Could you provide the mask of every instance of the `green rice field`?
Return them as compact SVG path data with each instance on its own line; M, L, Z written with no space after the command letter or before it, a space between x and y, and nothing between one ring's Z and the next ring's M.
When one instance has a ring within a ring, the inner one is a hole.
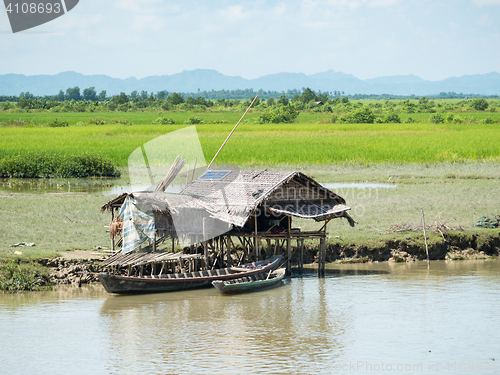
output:
M332 164L411 163L430 163L476 161L494 161L500 158L500 124L433 124L429 123L355 124L324 123L325 114L304 113L303 119L307 121L290 124L254 124L252 114L245 119L218 158L218 162L242 165ZM118 167L125 167L131 152L149 140L186 126L183 122L194 113L173 112L161 115L175 119L175 125L159 125L151 123L158 117L159 113L87 113L12 113L0 114L0 122L7 123L16 117L28 122L44 124L56 120L69 122L69 127L53 127L34 126L30 127L0 126L0 157L42 151L49 153L76 154L87 152L97 153L111 158ZM241 115L232 113L196 113L205 123L196 125L200 140L207 160L212 158ZM86 121L97 117L108 120L122 121L129 124L84 125ZM499 117L500 113L488 113L489 116ZM212 123L215 121L227 121L222 124Z
M432 114L421 113L400 115L403 120L409 116L419 121L414 123L350 124L332 123L327 113L302 112L294 124L256 124L257 113L249 113L218 157L217 162L235 164L242 168L300 170L321 182L347 183L362 182L394 184L397 188L342 188L334 190L346 199L358 224L353 230L344 220L335 221L329 228L330 242L364 243L402 236L412 238L421 234L395 233L390 231L391 226L405 224L418 225L423 207L429 220L463 226L466 232L492 232L470 227L481 216L499 214L500 123L486 124L479 120L488 117L500 119L500 112L470 113L461 116L475 116L477 123L435 124L426 121ZM211 159L241 116L233 112L148 112L54 113L34 112L28 113L0 113L0 157L27 153L42 152L57 154L71 154L94 153L111 158L115 165L125 171L130 153L144 143L157 137L188 126L185 122L194 114L205 122L196 126L206 161ZM38 257L75 249L91 249L95 246L108 246L109 237L104 228L110 218L99 213L101 207L110 197L94 194L66 194L0 194L0 218L5 225L0 230L0 249L2 256L13 256L15 249L9 245L20 242L36 242L36 247L22 249L24 255ZM159 116L174 119L174 125L152 124ZM310 230L318 223L297 221L293 224ZM68 122L67 127L51 127L46 125L56 120ZM88 124L95 118L102 119L103 125ZM124 185L128 181L125 173L122 178Z

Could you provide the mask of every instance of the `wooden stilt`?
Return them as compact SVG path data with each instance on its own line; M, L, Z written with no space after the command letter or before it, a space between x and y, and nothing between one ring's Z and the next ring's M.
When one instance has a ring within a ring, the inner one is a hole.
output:
M115 241L113 236L111 236L111 248L113 252L115 249ZM113 225L114 217L114 209L115 208L111 207L111 225Z
M286 240L287 244L287 270L286 272L289 277L291 274L291 239L289 236Z
M321 236L320 241L320 246L318 264L318 276L320 277L324 277L325 275L325 271L326 251L326 238Z
M206 220L207 219L203 218L203 237L204 255L206 268L208 271L209 267L209 264L208 249L206 238Z
M286 272L289 277L291 274L291 260L292 256L291 251L291 239L290 235L291 231L291 220L290 216L288 216L287 235L287 240L286 238L287 246L287 270Z
M232 265L231 248L231 240L229 236L227 238L227 267L231 267Z
M299 249L299 274L301 275L303 274L303 270L304 248L304 239L299 239L301 240L297 240L297 246Z
M225 267L224 256L224 242L222 237L220 237L217 239L217 243L218 243L220 247L221 261L221 268L223 268ZM226 263L227 265L227 260Z
M258 261L260 260L260 252L258 248L257 237L258 228L257 225L257 214L255 211L254 218L255 231L254 234L254 250L255 260Z

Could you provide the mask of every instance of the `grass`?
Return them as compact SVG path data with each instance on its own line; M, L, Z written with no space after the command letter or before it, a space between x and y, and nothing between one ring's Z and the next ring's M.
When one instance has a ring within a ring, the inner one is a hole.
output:
M219 157L218 162L242 165L330 164L413 163L431 163L465 161L490 161L500 159L500 126L496 124L334 124L300 124L269 124L263 125L241 124ZM88 152L108 157L118 166L125 168L129 154L146 142L159 136L184 127L186 125L128 125L115 124L107 125L73 126L61 128L32 128L0 127L0 157L30 152L44 152L58 154L75 154ZM207 160L211 159L232 128L234 124L203 124L196 127Z
M0 194L0 219L3 224L0 228L0 257L16 257L15 251L21 252L23 258L53 257L58 255L62 251L78 249L91 249L95 246L109 247L110 242L109 237L104 226L109 224L109 216L100 213L100 206L110 199L101 195L79 194L44 194L40 195L26 194ZM35 247L10 247L11 244L15 244L21 242L36 243Z
M296 124L252 124L257 114L250 114L240 126L217 159L218 163L232 163L244 168L300 170L323 182L382 182L398 184L397 189L338 189L338 193L345 198L358 225L353 229L342 219L329 224L330 240L358 243L374 243L390 238L419 238L417 233L386 233L390 225L406 223L418 224L423 207L429 223L434 219L450 223L458 223L471 232L498 234L498 230L470 228L483 215L500 214L499 193L500 126L483 124L343 124L321 123L329 114L307 112L300 115ZM166 133L185 127L184 122L194 113L184 112L167 112L164 116L175 120L178 125L152 125L160 114L153 112L129 113L33 113L0 113L0 124L17 119L44 124L56 121L68 121L69 128L0 126L0 157L35 152L43 152L63 155L90 152L111 158L116 165L125 168L131 152L146 142ZM15 258L14 251L21 251L24 257L33 258L55 255L64 250L91 249L95 246L108 246L109 238L104 227L109 221L109 216L100 214L100 206L110 198L93 194L44 194L40 195L18 194L12 195L2 194L0 198L0 257ZM206 160L210 160L242 114L205 112L195 114L206 122L196 126ZM96 117L109 121L122 119L135 125L114 124L75 126ZM19 242L36 242L36 248L12 248L8 245ZM294 226L317 229L314 222L295 220ZM500 112L479 114L498 117ZM210 123L216 120L229 122L224 124Z
M482 216L492 216L500 211L500 205L497 198L500 193L500 177L498 173L499 163L456 163L454 164L420 165L376 165L368 167L351 166L331 168L331 175L337 177L336 181L349 182L359 182L363 181L396 184L397 188L347 188L333 189L340 195L346 199L347 205L352 208L351 214L358 223L355 228L351 228L345 220L333 221L328 227L331 241L341 241L359 243L367 243L371 241L382 241L387 239L423 236L417 232L409 232L391 233L387 231L389 227L396 224L410 224L415 226L421 224L421 208L424 209L427 225L434 221L447 223L453 226L460 225L468 232L494 234L500 233L498 229L479 229L471 226ZM308 221L294 220L294 225L311 228L316 224ZM314 170L309 174L316 175L321 181L321 174Z
M290 166L290 169L299 169L323 182L381 182L397 184L397 188L347 188L333 189L346 200L351 209L351 214L358 224L352 229L345 220L333 220L328 226L329 242L359 243L374 245L388 239L411 239L419 243L424 240L421 232L390 233L387 228L396 224L418 225L421 221L421 208L424 208L427 224L435 221L447 223L454 226L460 224L469 234L474 233L498 235L500 229L484 229L471 227L481 216L490 216L500 213L498 198L500 191L499 163L454 163L450 164L416 165L391 164L366 166L356 165L340 165L320 166L314 165ZM0 228L0 258L9 259L16 256L14 251L22 251L22 257L33 258L55 256L66 250L83 249L90 250L95 246L109 247L109 236L105 227L109 222L109 214L100 214L100 206L109 200L110 196L91 194L0 194L0 220L3 224ZM322 223L306 220L293 219L293 224L306 230L319 228ZM35 242L35 247L10 247L10 243ZM440 240L440 235L434 235L436 240Z

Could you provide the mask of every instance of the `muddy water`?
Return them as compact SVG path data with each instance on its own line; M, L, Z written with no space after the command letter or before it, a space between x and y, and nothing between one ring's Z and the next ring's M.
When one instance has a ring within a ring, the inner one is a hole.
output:
M312 275L287 280L281 287L267 291L227 297L212 289L137 296L116 296L107 294L99 284L80 288L58 288L49 292L0 295L0 374L160 374L301 373L349 374L412 373L481 374L500 373L500 342L498 326L500 307L500 260L479 261L431 262L430 271L424 261L413 264L392 264L342 265L331 267L326 278L320 280Z

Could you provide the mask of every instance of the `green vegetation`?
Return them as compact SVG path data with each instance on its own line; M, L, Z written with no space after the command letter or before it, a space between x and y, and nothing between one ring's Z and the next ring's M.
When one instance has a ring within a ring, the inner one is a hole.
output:
M29 261L23 261L19 258L0 263L0 290L9 292L20 291L32 291L41 290L42 286L45 282L44 278L46 277L47 269L41 267L38 263Z
M0 261L13 258L32 259L52 257L57 256L64 251L78 249L92 250L94 246L110 247L110 238L104 226L109 225L110 217L100 212L100 207L113 197L96 194L80 194L76 193L68 194L61 193L47 194L0 194L0 219L2 223L0 227ZM10 245L21 242L36 243L34 247L11 247Z
M498 124L401 123L379 124L357 124L321 123L322 117L301 113L294 124L260 124L245 123L241 124L218 158L218 162L242 165L330 164L375 163L424 163L482 161L495 161L500 157L500 128ZM44 153L52 155L76 155L86 153L101 155L110 159L116 167L126 167L130 153L146 142L159 136L181 128L187 125L163 125L151 124L158 114L150 114L141 118L135 113L123 115L127 121L139 122L137 125L110 124L51 128L0 127L0 158L9 157L31 153ZM206 159L211 159L227 136L238 119L227 117L228 124L213 124L217 116L200 115L195 116L205 121L197 129ZM25 114L25 121L33 121L43 115L47 121L50 114L33 114ZM183 117L178 116L175 121L182 124L188 120L192 113L184 113ZM81 118L67 118L67 122L78 122Z
M259 123L293 123L299 114L299 113L294 106L289 104L285 106L272 106L264 111L259 117Z
M74 177L78 178L85 177L119 177L120 171L114 167L110 159L98 155L86 153L78 155L47 154L43 152L39 153L29 153L12 156L5 156L0 159L0 177L31 178L48 177L60 177L67 178Z
M498 163L473 163L412 164L336 165L291 165L287 166L263 165L255 168L300 170L321 182L349 183L366 182L394 184L396 188L367 187L363 188L343 187L331 189L345 199L357 224L353 229L344 219L333 220L328 224L329 242L338 242L370 245L393 239L399 239L422 245L423 237L422 231L391 231L392 226L406 224L410 227L417 227L421 222L421 208L424 208L427 224L444 223L454 227L461 225L467 234L498 235L500 230L472 227L483 216L493 217L498 211L498 196L499 188ZM110 215L100 213L100 207L114 197L95 194L74 194L0 194L0 239L0 259L52 257L63 251L78 249L92 250L94 246L109 247L110 239L105 227L109 223ZM312 220L301 220L293 218L293 226L305 230L318 229L323 225ZM441 234L428 231L429 241L442 241ZM34 247L9 247L18 242L37 243ZM17 250L23 255L14 255Z

